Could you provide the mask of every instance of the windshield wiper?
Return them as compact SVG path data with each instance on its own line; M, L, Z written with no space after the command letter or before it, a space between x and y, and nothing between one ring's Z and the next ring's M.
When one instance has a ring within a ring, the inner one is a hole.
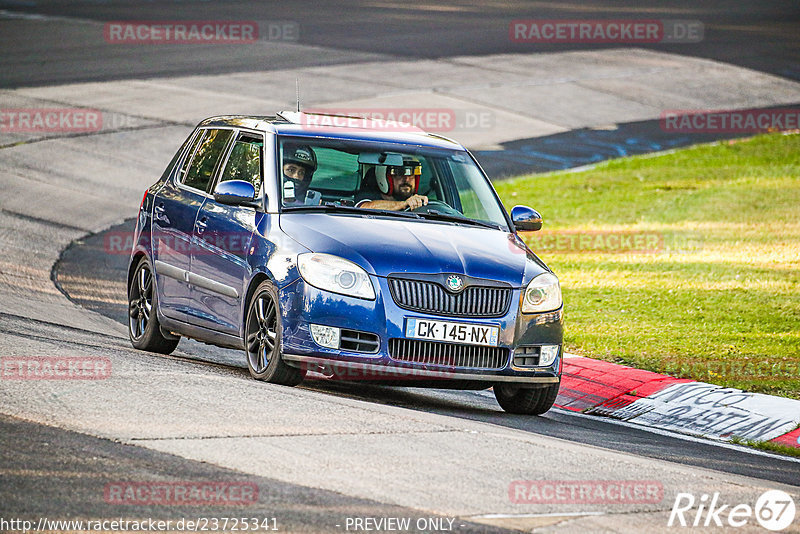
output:
M417 219L421 218L420 214L409 212L404 212L376 209L359 208L352 206L348 206L337 204L326 204L322 205L311 205L289 206L282 207L284 212L293 211L329 211L351 213L355 213L366 216L375 215L381 215Z
M502 230L502 226L496 224L454 215L442 213L435 210L429 210L431 211L417 213L420 217L433 220L442 220L474 225L494 229L498 229Z

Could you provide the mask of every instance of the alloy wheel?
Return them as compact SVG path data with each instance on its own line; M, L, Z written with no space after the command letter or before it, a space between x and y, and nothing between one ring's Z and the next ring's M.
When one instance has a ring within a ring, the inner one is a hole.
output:
M144 261L136 271L134 282L131 285L131 290L129 296L129 327L133 339L139 339L144 335L152 313L153 279L149 266Z
M257 296L251 308L247 336L247 348L249 363L255 373L260 374L265 372L274 353L277 339L277 316L275 303L270 293L264 292Z

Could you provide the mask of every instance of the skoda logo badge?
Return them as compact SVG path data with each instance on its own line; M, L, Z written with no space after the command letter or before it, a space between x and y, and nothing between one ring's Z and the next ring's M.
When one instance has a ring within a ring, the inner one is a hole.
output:
M464 283L461 277L457 275L449 275L446 280L446 286L448 290L455 293L461 291L464 287Z

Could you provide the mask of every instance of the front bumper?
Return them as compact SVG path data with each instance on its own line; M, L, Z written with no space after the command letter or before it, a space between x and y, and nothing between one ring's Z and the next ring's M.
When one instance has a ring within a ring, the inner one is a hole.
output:
M439 387L459 387L452 384L481 383L509 382L533 384L551 384L560 381L562 353L560 348L554 362L549 366L525 367L514 364L515 351L521 346L563 345L563 309L541 314L519 314L521 291L513 289L511 305L505 316L494 318L453 318L442 315L414 312L398 307L392 299L386 278L370 276L377 295L375 300L369 301L323 291L308 285L301 279L281 290L282 330L282 355L289 364L344 380L421 385ZM390 339L405 339L405 321L410 318L499 326L498 346L506 355L501 365L490 368L403 361L392 357ZM327 348L316 344L310 331L310 323L377 335L377 350L366 352Z

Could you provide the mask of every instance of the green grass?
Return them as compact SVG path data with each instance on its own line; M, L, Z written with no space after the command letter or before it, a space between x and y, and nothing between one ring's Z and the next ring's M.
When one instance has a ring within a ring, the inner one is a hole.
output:
M738 437L733 437L730 441L735 444L743 445L765 451L796 457L800 457L800 449L793 447L769 441L746 440Z
M758 392L800 398L800 134L767 134L749 139L693 147L670 153L613 160L586 171L527 176L495 184L507 207L523 203L541 211L545 224L542 232L528 233L523 237L560 278L565 304L565 345L571 352L663 373ZM595 240L597 231L602 235L639 234L657 241L657 245L631 250L583 250L577 237L573 247L555 246L551 236L579 234Z

